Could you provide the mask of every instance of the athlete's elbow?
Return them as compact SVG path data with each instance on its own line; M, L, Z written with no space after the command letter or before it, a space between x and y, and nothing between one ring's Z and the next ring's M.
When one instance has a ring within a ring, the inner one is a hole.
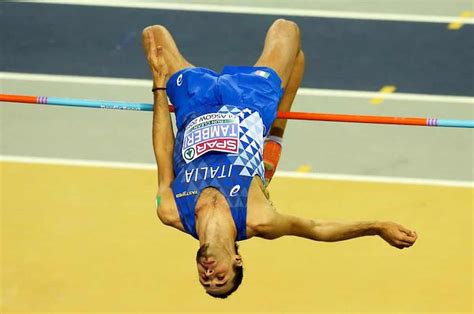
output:
M164 224L166 224L166 220L164 215L161 212L160 208L159 207L157 208L156 209L157 218Z
M320 227L315 227L312 232L312 239L316 241L325 242L333 242L340 241L340 239L336 233L330 231Z
M156 212L158 219L165 225L169 226L173 224L173 220L171 215L168 213L166 209L161 206L159 206L158 208L157 206Z
M309 238L315 241L326 242L331 242L335 241L332 236L330 232L328 232L324 226L324 224L318 222L311 219L307 229L307 234L305 237Z

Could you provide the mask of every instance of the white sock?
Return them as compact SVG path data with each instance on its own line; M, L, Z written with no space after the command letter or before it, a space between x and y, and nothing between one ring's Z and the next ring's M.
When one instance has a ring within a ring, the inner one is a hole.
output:
M265 142L268 141L273 141L281 145L279 146L282 146L283 142L283 138L278 136L270 135L267 137L266 136Z

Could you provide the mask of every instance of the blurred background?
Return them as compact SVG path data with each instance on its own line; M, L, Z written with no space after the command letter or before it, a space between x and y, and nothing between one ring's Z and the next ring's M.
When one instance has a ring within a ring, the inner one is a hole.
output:
M474 119L474 8L471 0L313 0L206 1L202 0L158 1L0 1L0 93L152 103L150 74L140 43L141 30L149 25L162 24L169 29L183 55L193 64L220 71L224 65L252 65L259 56L267 29L276 18L290 19L299 25L306 59L306 74L293 106L293 111L464 119ZM153 196L156 186L153 156L151 144L151 117L150 113L0 104L0 152L2 159L2 305L4 311L223 311L224 303L214 303L199 290L192 261L196 242L159 225L153 214ZM279 177L270 191L275 202L285 212L313 216L348 218L400 219L431 236L430 242L405 254L403 259L379 242L356 242L335 247L320 247L317 256L305 255L314 244L285 239L275 244L258 240L242 247L250 257L247 287L227 305L226 311L318 311L326 312L369 311L425 312L429 311L472 312L472 286L473 130L305 121L290 121L285 136ZM96 169L48 165L38 169L37 162L65 164L89 161ZM300 257L287 256L269 267L268 260L276 260L281 248L298 249ZM109 170L114 161L142 170ZM354 181L393 182L383 188L376 185L348 183ZM305 259L306 266L295 264L301 272L291 275L291 264ZM180 275L160 268L146 271L162 262ZM288 192L301 193L301 203L295 203ZM441 238L442 229L451 233L452 239ZM315 295L310 290L324 278ZM443 258L438 255L440 247L447 250ZM303 179L288 179L295 174Z

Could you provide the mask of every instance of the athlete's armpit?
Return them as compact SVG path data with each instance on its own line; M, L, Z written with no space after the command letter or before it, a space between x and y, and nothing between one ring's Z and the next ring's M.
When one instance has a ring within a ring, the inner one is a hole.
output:
M181 222L180 218L174 197L172 189L168 187L164 187L159 190L157 194L157 204L156 211L159 218L162 223L169 226L176 228L184 232L184 228ZM160 200L158 205L158 199Z

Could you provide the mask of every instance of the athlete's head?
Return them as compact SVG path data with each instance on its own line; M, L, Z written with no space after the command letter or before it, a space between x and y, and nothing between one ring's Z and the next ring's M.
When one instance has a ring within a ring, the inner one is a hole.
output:
M201 284L209 295L219 298L226 298L235 291L236 291L242 281L243 275L243 268L242 259L238 252L238 246L235 242L235 248L234 252L229 252L225 250L221 250L211 255L208 252L209 245L207 244L201 246L198 251L196 257L199 279Z

